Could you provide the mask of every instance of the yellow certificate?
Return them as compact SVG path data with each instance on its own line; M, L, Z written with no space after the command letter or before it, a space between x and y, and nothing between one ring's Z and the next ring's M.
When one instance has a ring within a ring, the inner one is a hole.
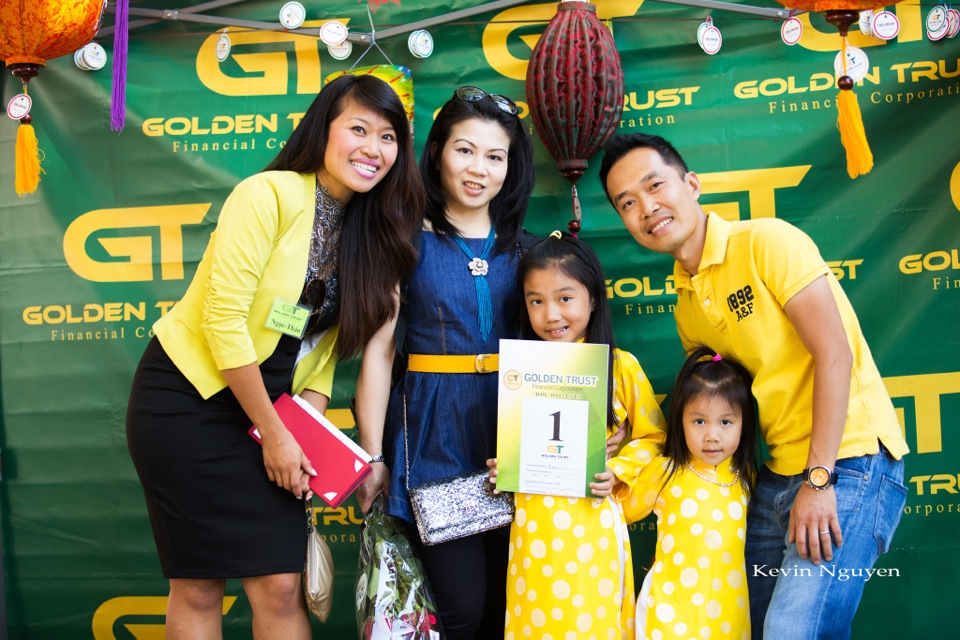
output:
M607 345L516 340L500 340L497 449L498 467L497 486L498 490L575 497L591 496L589 484L605 467L609 349Z

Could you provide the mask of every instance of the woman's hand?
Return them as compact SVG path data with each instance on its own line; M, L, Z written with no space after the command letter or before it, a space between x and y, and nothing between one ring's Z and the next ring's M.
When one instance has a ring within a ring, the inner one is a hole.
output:
M605 471L600 473L595 474L595 482L590 483L591 492L596 496L602 498L610 495L617 480L608 466Z
M358 489L357 495L361 510L365 514L369 511L375 498L382 493L385 497L389 495L390 477L389 470L385 464L381 462L371 464L371 472L363 482Z
M291 492L297 499L302 499L304 495L310 492L309 485L309 478L317 474L294 438L286 428L281 426L273 428L267 434L261 429L264 464L269 480L286 490Z
M625 419L616 432L607 439L606 446L606 458L609 460L613 455L617 453L622 442L626 436L627 431L628 421Z
M498 473L497 466L497 458L486 459L486 464L489 470L488 475L489 482L496 485L496 482ZM493 492L495 495L500 493L496 488Z
M284 489L291 492L299 499L309 492L308 479L316 473L294 438L283 424L268 395L257 363L254 362L244 366L221 371L229 387L249 418L251 423L257 426L263 446L263 459L268 479ZM325 402L319 410L325 409Z

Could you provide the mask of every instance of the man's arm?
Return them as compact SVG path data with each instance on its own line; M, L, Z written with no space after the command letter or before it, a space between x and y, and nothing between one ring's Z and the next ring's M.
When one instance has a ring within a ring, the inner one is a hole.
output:
M784 309L803 344L813 357L814 369L812 428L806 467L818 465L834 469L844 429L848 407L853 358L838 308L826 276L818 278L795 295L785 304ZM819 492L804 483L799 490L791 511L789 526L789 540L797 544L799 555L804 558L812 557L814 564L820 564L821 558L830 561L833 555L830 531L837 546L842 545L842 536L837 515L836 496L832 484Z

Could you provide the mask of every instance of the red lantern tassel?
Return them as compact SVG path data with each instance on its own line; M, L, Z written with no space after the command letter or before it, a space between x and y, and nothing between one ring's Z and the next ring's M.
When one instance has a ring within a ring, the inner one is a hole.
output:
M847 172L851 179L869 173L873 167L873 156L867 141L857 97L852 89L853 83L852 78L846 75L846 65L847 39L842 37L842 54L844 62L843 66L844 74L837 82L840 89L837 101L838 107L838 121L837 125L840 132L841 141L846 151L847 165Z
M17 136L15 150L15 188L18 195L32 194L36 191L40 178L41 167L40 169L39 151L37 137L28 117L22 118Z
M570 233L576 237L581 229L582 211L577 191L576 184L572 184L572 196L573 218L568 223L568 229Z

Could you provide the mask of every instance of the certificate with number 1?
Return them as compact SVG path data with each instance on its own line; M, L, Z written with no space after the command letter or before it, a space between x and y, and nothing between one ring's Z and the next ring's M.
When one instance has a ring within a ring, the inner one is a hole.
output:
M500 340L497 450L498 466L497 489L508 491L574 497L590 497L589 483L605 468L609 349L607 345L515 340Z

